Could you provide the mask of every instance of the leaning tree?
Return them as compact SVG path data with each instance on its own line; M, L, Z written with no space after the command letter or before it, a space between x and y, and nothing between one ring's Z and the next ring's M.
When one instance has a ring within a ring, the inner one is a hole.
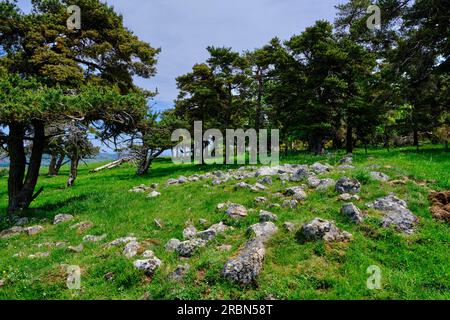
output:
M146 98L151 93L138 90L133 83L133 77L138 76L146 78L155 75L156 57L159 51L142 41L123 25L122 17L115 12L112 7L97 0L37 0L33 1L33 11L29 14L22 13L14 0L8 0L0 2L0 66L1 70L0 87L0 140L9 153L10 163L8 191L9 195L9 213L27 208L40 192L35 192L42 156L49 140L45 129L55 123L74 120L95 125L102 132L103 136L111 136L131 131L135 125L146 113ZM81 8L82 23L80 30L69 30L66 23L68 17L67 7L75 4ZM25 143L31 144L31 153L27 158L24 149Z

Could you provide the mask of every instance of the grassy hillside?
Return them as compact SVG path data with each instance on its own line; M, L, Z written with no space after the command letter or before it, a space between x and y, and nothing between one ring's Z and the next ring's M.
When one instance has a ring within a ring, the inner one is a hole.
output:
M185 165L176 167L168 160L162 159L156 162L151 173L145 177L136 177L132 165L96 174L89 174L90 168L82 167L75 188L64 189L67 171L63 170L61 176L53 178L42 176L39 183L45 190L26 214L36 219L35 223L44 226L45 231L35 236L22 235L9 239L0 239L0 279L5 280L0 290L0 299L244 299L264 299L270 296L280 299L450 299L450 279L449 252L450 236L448 223L433 220L429 213L427 196L430 190L450 190L450 155L442 150L429 148L417 153L411 149L397 149L389 152L372 149L367 157L361 150L354 154L355 170L345 173L334 171L323 176L337 179L345 175L354 177L363 183L360 201L354 202L362 209L368 202L392 192L408 202L410 210L421 219L416 234L409 236L379 227L379 218L374 211L362 225L353 224L340 214L341 203L333 189L325 193L308 191L308 199L296 209L278 208L268 209L267 205L257 205L254 200L256 196L267 196L274 204L271 194L300 183L288 183L285 187L276 179L269 191L254 193L248 190L234 190L235 181L213 187L207 181L171 186L165 184L167 179L238 166L218 167ZM266 246L267 253L262 272L256 284L244 287L230 283L220 275L226 261L237 252L247 239L245 229L258 221L259 209L266 209L278 215L279 231ZM164 246L170 238L182 239L182 232L186 221L190 220L200 229L199 219L206 219L211 224L226 220L224 214L216 210L217 204L229 200L253 209L248 217L238 222L230 222L235 228L219 236L190 259L181 259L174 253L166 252ZM316 217L334 220L339 228L351 232L355 238L349 243L326 244L320 241L300 245L293 233L289 233L281 227L284 221L294 222L298 227ZM133 267L133 260L123 256L121 247L107 249L103 244L132 233L147 245L163 263L152 279ZM66 241L73 246L80 244L85 234L107 234L107 239L98 243L86 243L82 253L71 253L65 248L49 248L44 244ZM318 160L334 165L343 155L336 154L326 157L315 157L304 153L283 158L282 163L312 164ZM82 268L81 291L67 290L65 265L78 265ZM372 165L382 166L376 171L382 171L394 179L411 178L406 184L394 186L370 179L368 173ZM371 264L381 267L383 289L373 291L366 289L367 269ZM162 196L149 200L145 194L128 193L134 185L159 183ZM188 263L192 265L185 279L179 283L169 281L168 276L178 265ZM4 213L7 204L6 175L0 178L0 210ZM86 220L91 221L95 227L82 233L69 229L71 225ZM53 217L59 213L73 214L76 220L52 226ZM28 255L46 251L51 252L49 257L29 259ZM228 252L218 251L217 246L228 243L233 249ZM162 230L155 225L154 219L160 219L163 224ZM109 280L105 278L106 273L115 275ZM2 221L0 230L7 227ZM257 178L247 181L254 183Z

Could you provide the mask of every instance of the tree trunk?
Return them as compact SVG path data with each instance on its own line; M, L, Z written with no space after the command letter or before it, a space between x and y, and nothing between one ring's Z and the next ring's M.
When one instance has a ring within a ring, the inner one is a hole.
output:
M56 175L58 175L62 166L64 162L65 157L65 153L61 153L63 154L60 154L58 159L56 163L55 169Z
M47 175L50 176L56 176L57 174L56 168L57 158L58 155L57 156L56 152L55 152L51 154L51 159L49 164L48 173Z
M324 152L324 143L322 138L318 135L313 135L310 140L310 151L316 155L322 155Z
M67 183L67 187L72 187L74 184L77 177L79 161L80 160L78 156L76 156L71 159L70 170L70 172L69 177Z
M26 161L23 141L25 133L24 127L19 124L14 124L10 126L10 139L9 143L10 153L10 169L8 185L9 201L8 210L10 218L14 212L27 209L33 200L38 196L42 189L35 194L34 193L38 178L45 144L45 133L43 123L39 122L33 122L34 132L33 144L29 163L27 173L24 180Z
M419 140L418 133L417 129L414 129L413 132L413 141L414 139L413 145L416 146L417 151L419 151Z
M346 150L347 154L352 154L353 152L353 129L351 126L347 126L346 139Z
M149 150L147 148L143 148L142 152L141 150L140 160L138 166L137 172L135 173L139 176L142 176L147 174L149 169L150 163L148 154Z

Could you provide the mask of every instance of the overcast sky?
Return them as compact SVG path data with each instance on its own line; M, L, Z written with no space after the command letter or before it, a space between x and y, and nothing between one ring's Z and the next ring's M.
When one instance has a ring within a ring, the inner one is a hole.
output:
M158 88L159 94L156 98L156 110L170 106L177 95L177 90L175 82L176 77L190 71L193 65L204 61L207 57L206 47L210 45L231 47L238 51L249 50L263 46L273 37L277 36L282 39L287 39L294 34L298 34L317 20L323 19L334 21L336 4L346 2L345 0L107 0L117 11L123 15L125 25L139 37L155 47L160 47L162 51L159 57L157 76L151 79L136 79L136 83L142 87L153 89ZM26 12L29 8L30 0L18 0L21 6Z

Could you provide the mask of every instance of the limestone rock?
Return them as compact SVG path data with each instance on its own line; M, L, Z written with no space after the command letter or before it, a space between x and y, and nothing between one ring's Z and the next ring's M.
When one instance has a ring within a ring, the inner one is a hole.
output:
M233 219L237 219L242 218L247 216L247 210L244 206L237 204L229 204L225 213L226 213L226 215Z
M175 270L171 273L169 275L169 279L173 280L174 281L179 281L183 280L183 279L190 268L190 265L188 264L184 264L186 265L178 265Z
M361 190L361 184L356 179L346 178L348 177L344 177L340 179L339 179L335 187L336 191L341 194L345 193L356 194L360 192Z
M26 228L25 227L25 232L29 235L36 235L44 231L44 228L42 226L38 225L34 226L33 226Z
M321 179L318 186L316 188L317 191L322 192L326 191L332 187L334 187L336 183L336 181L332 179L328 178L326 179Z
M137 255L138 251L141 249L141 245L136 241L132 241L128 243L127 243L123 250L124 257L131 258Z
M273 222L260 222L262 223L255 224L250 227L248 232L254 235L256 239L260 239L262 242L266 242L271 237L279 230Z
M323 240L327 242L342 242L347 241L352 239L352 235L348 232L342 231L336 227L336 225L332 222L318 218L317 218L312 221L303 225L301 229L298 231L297 238L301 241L314 241Z
M86 235L83 239L84 242L99 242L105 239L107 236L108 235L104 234L99 236L90 235Z
M178 246L180 245L181 241L177 239L172 239L168 241L165 246L166 251L170 251L169 252L177 250Z
M259 216L260 222L278 221L278 216L268 211L262 210L261 209Z
M194 226L191 225L189 226L183 230L183 238L187 240L187 239L191 239L191 238L195 237L198 231L197 230Z
M347 217L352 221L356 223L361 223L363 220L363 215L360 209L356 207L353 203L348 203L350 204L345 204L341 209L341 213Z
M294 232L296 228L295 224L291 222L286 222L283 224L283 228L287 231L290 232Z
M386 174L379 172L370 172L370 175L372 179L383 182L386 182L390 180L389 176L386 175Z
M155 198L161 196L161 193L154 190L155 191L150 192L147 196L147 198Z
M73 215L67 214L59 214L54 217L54 221L53 224L56 225L65 222L70 221L74 219Z
M140 270L143 270L146 275L148 276L152 276L161 265L161 260L157 259L159 258L154 257L154 258L143 260L138 260L134 261L134 267Z
M200 248L205 246L206 245L206 241L201 239L191 239L193 240L188 240L180 243L176 250L179 255L183 257L190 257Z
M93 227L93 223L89 221L83 221L81 222L71 226L70 229L78 229L79 232L83 232Z
M77 246L69 246L68 249L70 252L77 253L81 253L84 249L84 248L83 244L81 244Z

